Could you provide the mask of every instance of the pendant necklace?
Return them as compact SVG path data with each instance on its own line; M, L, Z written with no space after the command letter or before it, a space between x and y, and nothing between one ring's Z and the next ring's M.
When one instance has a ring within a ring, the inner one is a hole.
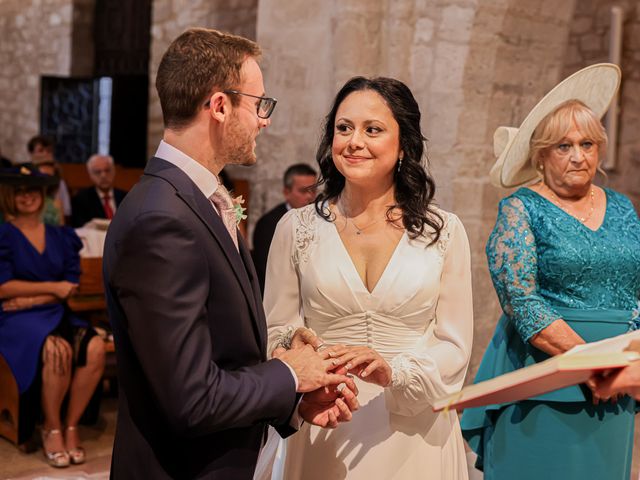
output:
M344 209L344 205L339 205L338 207L345 220L345 224L349 222L352 224L356 231L355 233L360 236L366 230L380 221L380 218L377 219L362 227L359 227L352 218L348 217Z
M361 235L363 231L367 229L380 221L380 219L378 219L372 222L361 228L350 218L348 218L348 219L352 224L356 230L356 235Z
M594 212L594 199L595 193L593 187L590 190L590 209L588 215L585 217L576 216L572 214L568 207L565 206L556 195L551 188L547 187L553 199L557 206L561 208L566 213L577 218L580 222L584 224L589 221L592 216Z

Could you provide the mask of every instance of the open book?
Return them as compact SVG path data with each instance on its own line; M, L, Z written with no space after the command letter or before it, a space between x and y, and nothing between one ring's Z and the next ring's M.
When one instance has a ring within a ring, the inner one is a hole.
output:
M624 351L632 340L640 340L640 330L599 341L577 346L566 352L539 363L464 388L459 392L436 400L433 405L433 410L453 409L462 410L466 408L505 403L531 398L558 389L585 382L595 373L624 367L635 361L640 359L640 354L636 352Z

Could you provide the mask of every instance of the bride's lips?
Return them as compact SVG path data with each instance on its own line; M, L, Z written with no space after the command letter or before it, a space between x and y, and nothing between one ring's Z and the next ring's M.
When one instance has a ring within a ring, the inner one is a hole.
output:
M369 157L354 156L348 155L343 155L343 157L348 163L355 164L361 163L363 162L372 159Z

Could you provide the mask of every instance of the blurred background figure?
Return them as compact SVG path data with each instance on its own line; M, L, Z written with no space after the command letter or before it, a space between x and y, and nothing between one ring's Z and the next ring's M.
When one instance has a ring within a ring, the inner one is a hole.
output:
M278 222L290 208L301 208L311 203L316 197L317 172L311 167L303 162L291 166L286 170L283 179L284 186L283 191L285 202L281 203L265 214L258 220L253 235L253 249L252 254L262 293L264 292L266 266L270 245Z
M43 450L48 463L56 468L85 462L85 450L80 446L77 425L95 390L104 368L105 352L103 341L87 323L71 314L64 303L76 291L80 274L80 240L71 228L43 224L42 216L46 188L55 185L57 178L42 174L32 167L23 166L0 172L0 206L6 221L0 227L0 354L7 362L16 380L20 394L19 445L31 437L41 410L43 415L42 436ZM62 402L68 394L64 429L62 418Z
M81 227L94 218L111 219L114 215L119 205L126 195L125 191L113 187L116 173L113 159L110 155L93 154L86 163L89 176L94 186L80 190L72 199L72 226Z
M41 173L59 178L59 181L56 185L49 187L46 192L45 203L43 217L45 224L60 225L67 223L70 219L71 215L71 201L67 185L61 178L60 166L56 161L54 156L55 144L54 140L50 137L42 135L38 135L31 138L27 144L27 149L29 153L32 164L36 166Z

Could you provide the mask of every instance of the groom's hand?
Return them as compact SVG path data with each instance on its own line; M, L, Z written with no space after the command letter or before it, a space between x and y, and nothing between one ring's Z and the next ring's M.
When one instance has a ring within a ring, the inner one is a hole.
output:
M340 366L340 361L333 358L323 358L327 356L316 352L311 345L305 345L304 347L282 351L274 351L274 357L279 359L291 367L295 373L298 381L298 392L303 393L310 392L329 385L337 385L341 383L346 383L351 380L344 374L331 372Z
M325 428L336 428L339 423L350 421L352 418L352 413L360 407L356 396L358 392L355 384L351 378L349 381L339 385L333 385L321 388L312 392L307 393L303 396L298 409L299 415L307 422Z

